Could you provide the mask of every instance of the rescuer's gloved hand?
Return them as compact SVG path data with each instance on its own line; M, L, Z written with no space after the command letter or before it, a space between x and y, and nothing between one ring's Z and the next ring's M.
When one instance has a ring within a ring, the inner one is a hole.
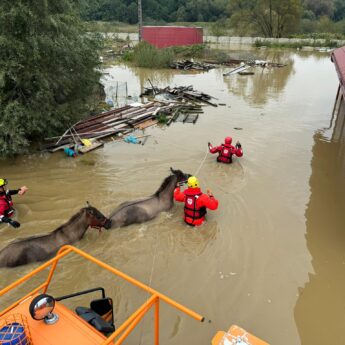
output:
M4 216L1 218L1 222L10 224L12 227L16 228L20 227L20 223L11 219L11 218Z
M213 147L212 146L210 142L208 142L208 146L209 150Z
M9 223L12 227L17 228L21 227L20 226L20 223L14 220L10 219Z
M241 148L242 147L239 141L236 143L236 148Z

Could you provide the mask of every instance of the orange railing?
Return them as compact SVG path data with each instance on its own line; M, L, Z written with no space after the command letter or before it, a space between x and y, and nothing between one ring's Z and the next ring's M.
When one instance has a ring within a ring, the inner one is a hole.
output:
M154 306L155 310L155 333L155 345L159 345L159 302L161 300L167 303L199 321L203 321L205 319L200 315L171 299L165 295L157 291L135 279L108 265L88 254L72 246L67 245L61 248L55 257L45 263L10 285L0 291L0 297L16 287L22 284L34 276L48 267L51 266L47 279L45 282L4 310L0 312L0 317L2 316L15 307L28 297L41 291L46 294L58 263L60 259L73 252L94 263L115 275L119 276L134 285L146 291L151 294L151 297L139 308L113 333L100 345L105 345L109 344L118 338L115 344L118 345L122 344L127 337L150 309Z

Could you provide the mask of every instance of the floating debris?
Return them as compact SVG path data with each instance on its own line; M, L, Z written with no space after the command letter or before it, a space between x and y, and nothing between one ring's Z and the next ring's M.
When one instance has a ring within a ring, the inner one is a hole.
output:
M128 105L105 112L97 115L91 116L78 122L67 130L62 136L58 137L47 138L48 143L44 145L43 149L53 152L67 148L71 148L78 144L78 151L85 153L102 146L97 140L122 133L126 134L136 129L143 129L149 126L157 123L156 117L161 113L170 113L179 105L174 103L149 102L145 104L137 103L132 105ZM92 144L89 148L85 139L89 140Z
M188 60L182 60L184 61L179 61L175 62L170 65L172 69L187 70L195 70L208 71L211 69L215 68L215 66L211 64L202 63L200 62L196 62Z
M243 65L240 66L235 68L228 72L223 74L223 76L227 76L241 72L242 72L250 68L250 66L246 65L241 64Z
M151 88L145 88L145 92L140 96L148 96L154 99L146 103L134 103L89 117L78 122L66 130L63 135L56 137L46 138L47 142L42 149L51 152L55 152L59 150L65 150L67 155L70 149L80 153L86 153L103 146L105 143L99 140L108 137L118 136L132 132L137 129L143 130L148 127L156 124L163 119L165 124L169 125L173 122L178 121L195 124L203 110L200 103L204 103L212 106L217 107L217 104L211 102L212 96L193 90L192 86L172 88L168 87L161 89L152 85L150 80ZM156 96L160 96L159 102ZM147 139L141 144L144 145Z
M188 101L198 103L205 103L212 106L217 107L217 104L211 102L210 100L215 98L207 94L194 90L192 86L183 86L171 88L168 86L162 89L156 87L151 84L151 88L145 88L145 90L140 96L140 97L144 96L148 96L165 95L165 94L169 95L169 100L173 100L181 102L183 101L188 102Z
M248 71L242 71L244 72L240 72L237 74L242 75L253 75L256 73Z
M244 65L248 65L252 67L278 67L278 68L287 66L286 65L286 64L271 62L263 60L247 59L228 59L228 60L220 62L215 60L206 60L203 62L216 65L233 66L240 65L240 64Z

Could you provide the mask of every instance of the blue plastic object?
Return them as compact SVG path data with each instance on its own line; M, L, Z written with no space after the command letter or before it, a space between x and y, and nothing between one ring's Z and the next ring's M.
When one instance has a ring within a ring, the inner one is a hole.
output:
M134 136L128 136L123 140L128 143L138 144L138 139Z
M73 149L69 148L66 147L64 150L65 154L70 157L75 157L76 155L76 153Z
M110 106L113 107L114 105L113 101L110 99L105 102Z
M0 329L0 344L3 345L27 345L27 338L25 332L24 326L22 324L14 322L5 326Z

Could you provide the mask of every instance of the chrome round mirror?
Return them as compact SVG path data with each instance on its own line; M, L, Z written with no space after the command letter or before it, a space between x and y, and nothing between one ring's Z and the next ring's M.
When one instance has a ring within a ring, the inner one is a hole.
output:
M55 300L52 296L44 294L35 297L30 304L29 311L32 318L36 320L42 320L48 317L49 318L53 311L55 306Z

